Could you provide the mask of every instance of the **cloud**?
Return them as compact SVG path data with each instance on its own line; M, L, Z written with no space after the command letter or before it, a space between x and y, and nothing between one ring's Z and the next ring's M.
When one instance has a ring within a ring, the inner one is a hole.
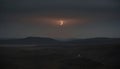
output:
M29 9L37 11L38 10L42 10L46 9L50 10L53 9L51 10L55 9L54 10L56 9L57 11L57 7L59 9L64 9L62 10L67 9L71 9L75 10L74 8L78 9L87 8L115 8L119 7L119 3L120 3L118 0L2 0L2 6L4 9L11 10L23 10L21 11L26 10L31 10Z

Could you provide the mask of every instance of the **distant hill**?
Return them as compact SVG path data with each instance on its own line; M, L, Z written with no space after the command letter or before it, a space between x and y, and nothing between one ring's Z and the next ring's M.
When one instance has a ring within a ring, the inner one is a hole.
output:
M63 44L61 45L68 44L72 44L87 45L97 45L112 44L120 44L120 38L96 38L82 39L77 39L65 41L61 41L50 38L44 37L26 37L28 38L18 39L3 39L5 40L1 39L0 42L0 44Z
M120 38L91 38L87 39L76 39L68 41L67 43L74 44L88 45L98 45L111 44L120 44Z
M50 43L54 44L52 43L58 43L58 41L54 39L50 38L42 37L26 37L28 38L20 39L8 39L0 40L0 44L52 44Z

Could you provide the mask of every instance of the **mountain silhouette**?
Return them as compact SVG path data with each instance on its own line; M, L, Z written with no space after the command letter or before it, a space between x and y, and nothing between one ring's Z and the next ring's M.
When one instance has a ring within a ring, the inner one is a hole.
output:
M58 43L58 41L54 39L45 37L26 37L28 38L20 39L12 39L0 40L0 44L47 44Z
M96 38L82 39L76 39L66 42L70 44L74 44L87 45L99 45L112 44L120 44L120 38L102 38L98 37L100 38Z
M120 44L120 38L96 38L82 39L77 39L65 41L60 41L55 39L44 37L26 37L28 38L18 39L3 39L5 40L1 39L0 42L0 44L60 44L60 43L64 45L65 44L72 44L87 45L98 45L113 44Z

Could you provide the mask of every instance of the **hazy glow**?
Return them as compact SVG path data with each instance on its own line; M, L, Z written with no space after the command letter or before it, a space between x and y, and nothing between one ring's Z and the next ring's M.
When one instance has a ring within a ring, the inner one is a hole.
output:
M62 20L60 20L60 25L61 27L64 23L64 21Z

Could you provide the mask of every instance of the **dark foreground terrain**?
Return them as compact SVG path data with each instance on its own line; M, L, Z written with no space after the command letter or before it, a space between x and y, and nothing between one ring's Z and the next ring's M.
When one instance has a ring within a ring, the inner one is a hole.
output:
M116 44L110 45L109 44L96 46L97 45L87 46L82 46L78 44L74 45L70 44L61 45L59 44L55 46L53 46L49 45L44 47L39 45L37 46L17 46L17 45L13 47L11 46L2 46L1 44L0 51L0 69L120 69L120 45Z

